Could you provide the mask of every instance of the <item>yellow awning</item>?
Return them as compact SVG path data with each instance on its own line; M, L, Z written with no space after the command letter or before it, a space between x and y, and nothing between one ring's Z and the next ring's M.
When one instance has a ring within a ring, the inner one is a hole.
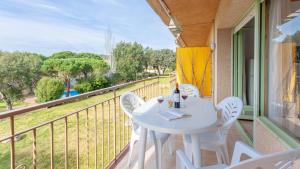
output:
M208 47L191 47L187 48L177 48L176 51L176 66L177 82L180 84L193 84L193 85L198 87L199 91L202 96L211 96L211 92L212 78L211 79L212 66L211 49Z

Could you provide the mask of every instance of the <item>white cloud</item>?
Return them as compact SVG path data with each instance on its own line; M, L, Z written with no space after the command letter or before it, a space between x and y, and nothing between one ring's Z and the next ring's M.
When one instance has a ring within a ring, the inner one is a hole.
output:
M85 19L81 17L73 14L72 11L68 11L65 7L63 8L60 6L56 4L49 1L41 0L10 0L14 2L19 6L20 5L29 7L33 9L44 13L47 12L52 14L56 14L67 17L77 19L83 20Z
M116 43L122 40L129 41L135 41L154 48L173 48L175 47L173 38L170 33L150 8L145 4L136 4L136 1L113 0L93 0L71 1L27 0L8 0L0 9L0 50L10 50L8 51L18 50L36 52L42 53L48 55L54 52L65 50L105 53L104 39L107 27L111 27L112 32Z
M118 0L90 0L97 3L104 3L119 7L125 7L124 4L123 4Z
M102 30L96 31L96 30L84 28L77 26L58 23L36 22L36 21L13 18L0 16L0 49L5 50L24 50L29 51L40 52L46 54L50 54L57 51L62 50L82 51L104 53L104 34Z

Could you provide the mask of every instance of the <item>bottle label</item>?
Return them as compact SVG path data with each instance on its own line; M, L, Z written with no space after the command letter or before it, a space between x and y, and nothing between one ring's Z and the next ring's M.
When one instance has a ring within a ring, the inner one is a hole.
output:
M179 93L174 93L174 102L180 102L180 97Z

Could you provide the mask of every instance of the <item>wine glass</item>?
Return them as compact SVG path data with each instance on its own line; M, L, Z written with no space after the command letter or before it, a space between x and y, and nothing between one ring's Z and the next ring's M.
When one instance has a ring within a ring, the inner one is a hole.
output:
M183 100L184 101L188 98L188 94L184 92L184 94L183 92L181 96ZM184 104L183 107L185 106Z
M185 100L187 99L188 95L184 94L182 94L182 99Z
M161 104L163 103L164 99L164 97L163 96L159 96L158 98L157 96L157 100L159 104L159 108L161 111Z

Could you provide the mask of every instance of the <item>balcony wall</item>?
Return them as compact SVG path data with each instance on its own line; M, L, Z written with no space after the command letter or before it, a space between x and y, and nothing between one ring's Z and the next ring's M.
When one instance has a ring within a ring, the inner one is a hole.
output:
M214 60L215 73L214 94L214 101L217 103L224 99L226 97L231 96L232 87L231 83L232 79L232 73L231 66L232 68L231 49L231 29L218 29L217 32L217 42L216 56Z

